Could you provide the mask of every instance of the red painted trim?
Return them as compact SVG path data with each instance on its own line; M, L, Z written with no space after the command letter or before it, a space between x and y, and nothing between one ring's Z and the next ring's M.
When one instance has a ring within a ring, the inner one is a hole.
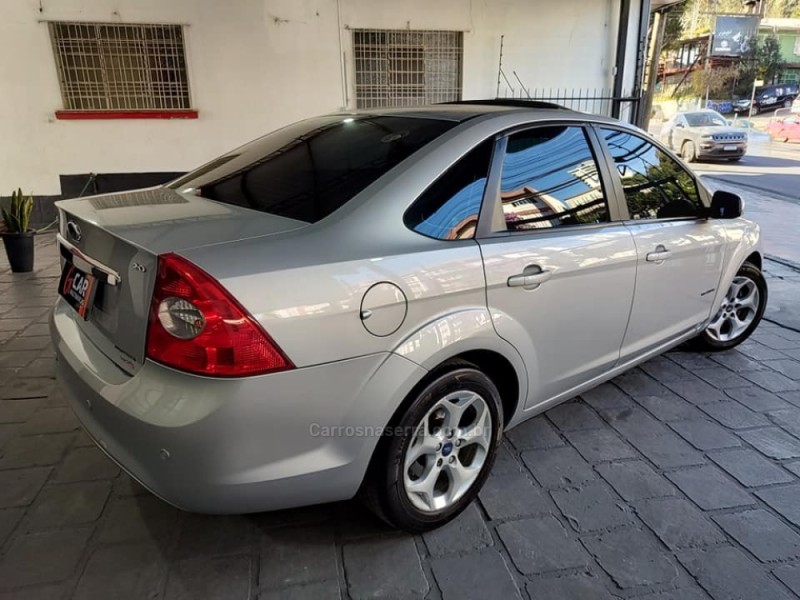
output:
M60 110L55 112L56 118L60 120L95 120L118 119L194 119L198 118L198 111L193 109L183 109L179 110L89 110L85 111L71 110Z

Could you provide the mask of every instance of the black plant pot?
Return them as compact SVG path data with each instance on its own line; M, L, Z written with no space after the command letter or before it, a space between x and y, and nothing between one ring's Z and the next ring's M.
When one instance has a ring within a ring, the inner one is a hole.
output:
M16 233L2 232L2 236L6 252L11 268L12 272L23 273L32 271L34 264L34 232L30 231L25 233Z

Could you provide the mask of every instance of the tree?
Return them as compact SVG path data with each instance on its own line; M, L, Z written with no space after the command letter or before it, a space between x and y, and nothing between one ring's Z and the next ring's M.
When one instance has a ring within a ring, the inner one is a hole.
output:
M778 39L774 34L770 34L760 41L755 44L755 54L758 78L770 83L775 82L784 69L785 65L782 60L780 44Z

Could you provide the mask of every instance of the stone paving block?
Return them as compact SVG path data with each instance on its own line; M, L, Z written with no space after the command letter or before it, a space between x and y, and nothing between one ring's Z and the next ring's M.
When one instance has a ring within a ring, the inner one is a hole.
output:
M308 585L287 587L279 590L266 591L258 595L258 600L339 600L342 598L340 586L337 581L327 581L329 582L313 583Z
M315 525L307 527L286 527L263 532L260 539L261 556L259 582L262 588L277 588L337 578L337 556L332 526Z
M185 514L180 525L177 547L175 553L177 558L231 554L245 551L253 543L253 522L245 516L232 515L228 516Z
M3 348L4 351L10 351L15 352L19 351L40 350L48 348L52 345L52 339L48 336L33 336L19 337L9 341ZM42 308L36 308L37 314L42 314ZM16 314L19 314L19 309L17 309Z
M678 555L678 559L691 574L697 579L699 584L714 598L749 600L756 599L787 600L791 597L758 566L744 555L742 551L729 545L702 550L691 550Z
M0 331L13 331L15 332L23 329L30 323L30 319L14 318L4 318L0 320Z
M0 549L2 547L8 537L14 529L21 519L25 511L25 508L9 508L7 509L0 509Z
M630 501L656 497L669 496L674 495L676 490L673 485L642 461L636 460L597 465L596 469L601 476L610 484L623 499Z
M525 421L508 432L507 437L517 450L535 450L561 446L565 445L556 431L543 415L541 415Z
M800 408L800 391L795 391L789 392L780 393L779 396L782 399L796 407Z
M703 510L710 510L750 505L755 503L754 498L747 493L718 469L711 466L702 467L667 473L666 476Z
M725 536L697 509L685 500L677 498L666 498L642 501L636 504L636 513L659 538L665 545L674 550L682 548L697 547L722 543L726 541Z
M70 451L63 462L56 471L53 482L62 483L116 478L121 470L102 451L95 447L79 447Z
M657 357L642 364L639 368L659 382L680 380L693 378L691 372L685 369L675 362L663 357Z
M632 523L634 519L627 506L613 495L604 483L598 481L587 483L579 488L569 488L562 490L555 490L551 492L553 499L560 510L574 528L580 533L589 532L595 532L625 525Z
M464 556L433 559L431 563L433 574L441 590L443 600L462 600L466 598L499 598L512 600L522 598L502 556L495 552L485 551Z
M757 361L762 361L780 359L785 358L785 355L780 351L768 347L753 340L748 340L737 346L737 351L751 359Z
M657 381L638 368L635 368L624 373L612 380L615 385L616 385L629 395L634 397L639 396L657 396L667 393L667 390Z
M701 465L705 463L704 457L673 432L647 437L638 437L630 440L633 445L652 462L660 468L664 469L685 466Z
M773 509L795 525L795 526L800 527L800 494L800 485L790 485L761 490L755 492L757 496Z
M564 432L568 440L587 461L592 462L608 461L635 457L637 454L633 448L622 440L618 434L604 424L602 429L596 429Z
M113 481L113 493L118 496L131 496L150 495L150 492L126 473L122 471L119 476Z
M554 488L566 485L575 485L596 478L590 466L572 447L563 447L540 450L523 452L521 456L526 466L541 485L546 488Z
M553 578L538 579L527 583L526 590L531 598L537 600L614 600L618 596L612 596L605 584L599 577L586 575L578 575Z
M742 448L708 455L713 461L741 483L748 487L753 487L792 482L796 480L791 475L753 450Z
M61 458L70 444L73 437L70 433L25 436L17 437L6 444L0 463L0 470L39 466L47 466L57 463Z
M560 522L551 516L504 523L497 528L498 534L509 553L514 564L521 573L528 575L571 568L579 568L589 564L590 559L578 541L572 538Z
M686 352L677 350L673 350L663 355L679 364L690 371L701 369L711 368L715 366L714 362L710 359L715 355L708 356L698 352Z
M80 424L71 409L67 407L56 407L54 408L42 408L32 415L21 429L21 434L26 435L55 433L70 432L80 429Z
M701 588L697 587L686 588L681 586L680 588L636 597L636 600L709 600L710 598Z
M793 560L800 557L800 535L780 520L766 511L759 509L735 513L719 515L712 517L717 524L739 543L746 548L761 561Z
M699 378L695 377L694 379L665 382L666 386L675 393L689 402L696 405L720 401L725 399L723 392ZM737 390L742 388L733 388Z
M762 363L753 360L736 350L726 352L718 353L711 356L711 360L737 373L744 371L762 370L766 368Z
M12 438L16 436L20 427L18 424L0 424L0 456L2 456L2 451L4 447Z
M665 434L670 432L665 426L656 419L640 408L635 407L633 408L615 408L599 411L605 420L615 429L630 441L635 438L646 438Z
M596 387L582 393L581 398L588 404L597 410L603 409L620 408L629 408L634 405L630 397L617 387L611 383L604 383Z
M337 541L344 542L391 535L397 533L397 530L378 518L361 502L354 500L337 504L333 513L333 522L336 529ZM273 513L267 513L258 516L260 521L262 517ZM306 507L310 509L314 507Z
M800 380L800 364L797 360L783 359L784 360L765 361L763 364L774 370L795 381Z
M464 512L451 522L442 527L423 534L424 541L431 555L437 557L455 553L461 554L478 550L493 544L491 535L484 521L477 504L473 502L466 508Z
M713 368L696 370L692 372L699 378L717 388L723 390L733 388L750 386L751 382L723 366Z
M38 408L41 403L41 399L9 399L7 400L0 400L0 423L6 424L11 423L25 423Z
M649 586L674 582L680 577L677 565L662 551L657 539L648 530L627 530L608 532L595 537L586 538L582 541L589 551L597 560L600 565L620 588L627 589L638 586Z
M108 503L98 528L98 539L104 543L115 543L140 541L171 536L175 532L178 519L178 510L153 496L149 495L138 497L113 498Z
M784 459L800 457L800 440L790 435L781 429L776 427L762 428L737 432L739 436L762 453L769 457L779 459Z
M784 350L800 348L800 343L787 339L784 337L769 333L765 333L757 331L754 336L757 342L775 350Z
M161 551L155 544L141 543L139 544L100 547L93 552L78 583L73 600L104 600L110 598L157 598L160 594L166 573L166 565Z
M546 415L556 426L561 432L599 428L604 426L603 421L599 418L595 412L582 403L576 402L569 402L558 405L554 408L547 411Z
M43 398L49 395L53 390L55 383L52 379L43 378L13 377L6 380L0 388L0 399L24 399Z
M784 565L773 570L773 574L790 589L800 597L800 565Z
M20 334L20 336L49 336L49 326L44 323L38 323L29 326L23 330Z
M700 450L709 450L740 446L741 442L739 439L720 426L708 420L702 419L671 423L670 426L693 446Z
M420 559L413 538L405 536L379 539L369 539L343 545L344 567L351 597L356 599L380 597L393 598L417 598L426 594L429 588L429 584L421 567Z
M492 469L492 473L499 474L509 474L518 473L523 471L523 466L518 460L512 452L505 441L498 449Z
M538 487L523 473L507 474L498 475L492 472L479 495L480 500L490 519L503 519L538 514L543 514L555 512L555 507L543 491Z
M28 365L25 370L26 374L32 377L42 377L55 378L55 360L51 356L46 358L37 358Z
M737 402L731 400L714 403L701 405L699 408L708 415L724 426L733 429L739 429L763 426L770 424L764 415L755 412Z
M248 600L250 596L251 565L249 557L226 557L213 559L191 559L178 562L170 566L164 598L168 600Z
M111 489L110 482L87 482L81 483L48 486L42 490L29 512L23 526L26 531L33 532L92 523L97 520L102 512Z
M70 578L80 559L91 532L91 527L27 535L15 538L0 561L0 588L11 588L20 586L58 582Z
M0 591L0 600L63 600L66 594L65 590L66 586L62 584L50 585L23 588L15 590L11 592L4 592Z
M744 372L743 375L746 379L771 392L783 392L800 390L800 382L793 380L780 373L773 371L763 371Z
M348 536L342 535L345 531L353 530L358 518L365 530L371 528L373 524L381 524L382 522L376 518L371 521L372 514L363 503L355 500L332 504L319 504L249 515L249 517L253 522L256 535L261 532L280 527L294 526L317 525L328 523L339 526L343 531L339 531L339 537L343 539ZM380 531L391 531L387 528Z
M800 438L800 408L791 408L768 413L769 418L776 424L796 437Z
M50 474L51 468L30 468L0 472L0 508L24 506L31 504Z
M696 419L700 414L695 406L687 402L671 392L670 394L662 396L649 396L637 397L635 401L661 421L672 421L690 419Z
M727 390L726 394L746 407L754 411L759 412L773 411L790 408L789 404L774 393L757 386L752 386L744 388L735 388Z

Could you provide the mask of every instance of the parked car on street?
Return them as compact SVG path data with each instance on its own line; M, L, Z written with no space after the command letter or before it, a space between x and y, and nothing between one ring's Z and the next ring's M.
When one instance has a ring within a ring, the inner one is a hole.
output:
M727 350L748 338L761 321L767 299L758 225L741 217L742 199L724 191L710 192L680 160L644 132L623 122L536 102L484 101L327 115L292 124L218 158L163 187L57 202L62 275L50 326L56 350L60 386L89 436L139 483L178 508L205 513L246 513L361 497L384 520L408 531L424 531L453 519L474 499L491 471L504 431L685 341L704 351Z
M800 116L796 115L782 117L772 119L767 125L767 132L772 140L784 142L795 141L800 140Z
M736 161L741 159L747 151L747 130L734 126L720 114L711 110L699 110L678 113L665 123L661 133L662 138L670 149L677 151L686 162L708 159L718 159Z
M760 87L756 88L752 106L750 97L735 99L732 104L734 112L744 112L751 115L768 110L774 110L782 108L790 108L800 92L800 88L797 82Z

